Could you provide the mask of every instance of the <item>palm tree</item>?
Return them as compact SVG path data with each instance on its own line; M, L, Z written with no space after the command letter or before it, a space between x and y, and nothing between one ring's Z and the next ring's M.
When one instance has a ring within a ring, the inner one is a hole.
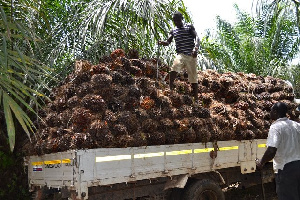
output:
M290 79L294 86L294 91L295 95L299 100L300 98L300 64L296 64L298 65L293 65L291 66L292 72L291 70L292 77Z
M297 51L299 48L299 38L296 37L299 33L293 17L291 14L283 9L279 9L275 12L271 13L269 12L254 18L245 13L243 13L235 6L237 11L238 23L234 26L218 17L218 31L216 40L212 40L211 38L207 38L203 42L204 49L216 64L218 71L224 71L228 70L233 71L243 71L249 73L253 73L264 76L269 75L276 76L280 76L280 72L287 69L291 60L296 56Z
M3 1L0 8L1 14L1 22L0 55L0 108L3 112L5 120L5 125L1 124L2 134L7 134L11 151L13 151L15 143L15 131L16 121L29 137L31 133L34 133L34 126L30 117L29 113L36 113L35 108L39 106L39 99L44 96L39 90L43 87L43 78L49 74L49 70L38 60L37 60L34 52L38 49L40 39L36 34L31 26L35 23L34 22L30 15L32 11L24 1ZM6 124L6 131L3 130Z
M297 0L255 0L256 2L256 10L259 17L262 13L264 15L269 12L277 12L278 9L282 9L282 6L286 13L287 12L291 12L291 14L295 17L298 29L298 32L300 32L300 14L299 10L300 2Z
M172 15L175 10L180 10L184 15L187 22L192 21L186 11L184 4L181 0L142 0L144 1L132 0L127 1L119 0L93 0L86 3L81 2L80 9L70 22L73 27L64 34L56 48L53 49L50 55L54 61L64 55L69 51L68 55L78 59L87 59L93 62L98 62L99 58L105 55L117 48L123 48L126 52L130 49L135 49L139 51L142 57L151 57L155 56L157 49L157 41L162 37L166 37L172 25ZM59 26L54 28L53 35L60 30L64 30ZM72 10L74 11L78 4L74 4ZM167 50L167 54L171 54ZM165 58L169 57L162 55Z
M289 65L286 69L282 68L277 68L278 70L278 75L283 78L287 79L291 81L295 89L295 94L298 95L298 99L300 97L299 88L300 81L299 78L299 74L300 68L299 63L299 51L300 29L300 15L299 8L300 2L297 0L260 0L262 1L257 1L257 7L256 5L257 15L260 16L265 16L265 23L270 19L272 15L270 14L275 13L283 13L283 15L287 15L291 18L296 30L291 31L291 37L293 37L296 42L295 41L295 46L291 52L291 56L297 54L298 59L295 59L293 63L298 62L296 65Z

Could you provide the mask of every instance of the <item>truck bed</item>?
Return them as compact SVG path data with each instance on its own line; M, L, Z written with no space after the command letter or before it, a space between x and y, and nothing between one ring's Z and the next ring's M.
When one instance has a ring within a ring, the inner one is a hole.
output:
M256 140L228 141L219 141L216 143L210 142L205 144L199 143L177 144L171 145L149 146L122 148L105 148L81 150L73 150L39 156L31 156L27 157L29 185L32 187L39 186L45 186L55 188L60 188L65 187L72 188L79 192L86 191L88 187L110 185L118 183L130 182L161 177L170 177L185 174L190 175L207 172L225 168L241 166L241 173L250 173L256 170L255 158L261 158L266 148L266 139L254 139Z

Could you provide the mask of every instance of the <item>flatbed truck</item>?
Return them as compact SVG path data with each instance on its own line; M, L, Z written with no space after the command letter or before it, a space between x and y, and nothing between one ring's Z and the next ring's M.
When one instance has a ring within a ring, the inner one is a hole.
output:
M26 156L25 161L28 168L28 178L30 190L34 192L34 199L57 199L88 200L99 199L104 200L151 199L194 200L198 199L219 200L225 199L222 188L228 187L229 185L237 182L244 187L272 181L274 177L272 169L272 163L268 163L264 173L256 170L255 159L261 158L266 148L266 139L252 139L254 140L230 141L217 141L204 143L193 143L166 145L119 148L107 148L72 150L38 156Z

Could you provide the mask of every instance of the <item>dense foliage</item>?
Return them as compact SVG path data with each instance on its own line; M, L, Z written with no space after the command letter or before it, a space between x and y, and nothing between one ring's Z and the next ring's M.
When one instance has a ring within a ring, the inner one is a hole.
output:
M299 65L290 65L291 61L296 57L299 52L299 48L300 42L297 22L291 7L281 3L276 9L271 10L266 5L265 9L262 9L260 15L253 17L246 13L241 12L236 4L235 8L237 12L238 22L233 25L217 17L217 24L218 30L216 36L207 36L202 39L203 52L211 61L207 67L215 69L219 71L231 71L236 72L240 71L265 76L269 75L282 78L291 82L296 90L299 83Z

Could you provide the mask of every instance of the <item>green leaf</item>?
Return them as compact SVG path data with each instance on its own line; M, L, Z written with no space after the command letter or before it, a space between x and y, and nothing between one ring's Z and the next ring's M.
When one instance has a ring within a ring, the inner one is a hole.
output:
M3 63L4 61L3 65L4 63L4 68L7 69L8 65L7 67L8 62L8 58L7 45L5 36L1 37L3 38L3 50L2 48L4 56Z
M11 111L9 104L9 99L7 97L9 96L5 93L3 93L3 97L2 102L3 102L4 114L6 121L7 131L9 140L10 150L12 151L14 150L15 142L15 128Z
M3 100L7 102L5 103L8 104L10 109L13 111L15 117L16 117L18 121L21 125L23 129L26 133L30 140L30 134L28 128L33 132L33 128L32 130L33 125L32 121L30 119L22 109L10 96L5 93L3 95Z

